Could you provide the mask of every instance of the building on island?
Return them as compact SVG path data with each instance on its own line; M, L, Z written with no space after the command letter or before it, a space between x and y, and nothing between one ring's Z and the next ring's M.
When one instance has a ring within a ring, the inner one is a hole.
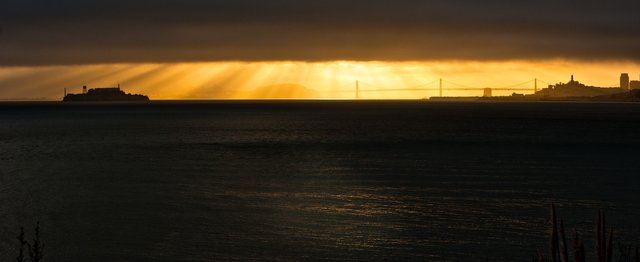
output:
M120 84L116 87L100 88L93 88L87 90L87 86L83 86L81 94L66 94L66 88L65 91L65 96L63 101L68 102L87 102L110 101L149 101L148 97L144 95L126 93L120 89Z

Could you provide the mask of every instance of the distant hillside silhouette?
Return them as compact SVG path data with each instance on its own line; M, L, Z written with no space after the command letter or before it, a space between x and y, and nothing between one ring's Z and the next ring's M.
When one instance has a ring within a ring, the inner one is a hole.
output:
M251 96L256 98L273 99L308 99L321 98L321 95L317 92L302 85L298 84L284 83L286 84L281 84L265 86L260 87L256 89L251 92Z
M636 102L640 102L640 90L636 89L637 90L631 90L627 92L608 95L597 96L592 98L592 100L597 101L619 101Z
M588 86L579 82L574 80L573 75L570 81L566 83L560 83L550 86L535 93L534 96L540 97L551 98L574 97L593 97L609 95L620 93L626 91L619 88L608 88L604 87Z

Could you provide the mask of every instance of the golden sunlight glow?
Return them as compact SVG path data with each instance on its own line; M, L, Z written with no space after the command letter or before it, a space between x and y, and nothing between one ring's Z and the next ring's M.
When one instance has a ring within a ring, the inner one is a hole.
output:
M482 88L489 87L495 88L494 95L508 95L514 92L528 94L534 91L534 78L538 79L539 89L558 82L566 82L573 73L577 80L589 85L612 87L618 86L618 78L622 72L629 73L635 81L640 73L640 65L633 63L595 63L560 61L465 62L459 61L424 62L359 62L341 61L316 63L294 62L228 62L165 64L126 64L37 67L0 67L0 99L39 99L58 100L62 98L64 88L71 93L80 92L82 86L105 87L121 84L126 92L147 94L153 99L349 99L355 98L355 81L359 81L359 97L365 99L417 99L439 95L439 78L443 79L443 96L482 96Z

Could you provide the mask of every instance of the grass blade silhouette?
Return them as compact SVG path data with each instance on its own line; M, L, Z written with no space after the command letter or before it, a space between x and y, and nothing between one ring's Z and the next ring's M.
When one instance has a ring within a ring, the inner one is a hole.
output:
M21 227L20 229L20 233L17 239L19 239L18 240L20 244L19 249L19 253L17 258L16 256L16 261L19 262L24 262L24 251L25 245L28 243L25 241L24 234L24 227Z
M585 262L585 253L584 244L577 231L576 230L573 245L573 253L574 261L577 262Z
M557 262L558 252L559 248L558 247L558 233L556 217L556 213L554 204L552 204L551 207L551 213L552 233L551 237L550 254L549 261L553 262Z
M559 244L560 252L559 250L560 257L560 261L563 262L569 262L569 258L567 249L566 238L565 233L563 220L560 220L560 228L559 232L560 246Z

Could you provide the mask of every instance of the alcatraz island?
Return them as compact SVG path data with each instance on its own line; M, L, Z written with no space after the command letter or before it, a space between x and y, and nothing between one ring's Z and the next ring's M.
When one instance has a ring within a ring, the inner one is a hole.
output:
M87 86L83 86L81 94L67 94L65 88L65 95L62 102L115 102L119 101L128 102L145 102L150 100L147 96L139 94L134 94L126 93L120 89L119 83L117 87L99 88L94 88L87 90Z

